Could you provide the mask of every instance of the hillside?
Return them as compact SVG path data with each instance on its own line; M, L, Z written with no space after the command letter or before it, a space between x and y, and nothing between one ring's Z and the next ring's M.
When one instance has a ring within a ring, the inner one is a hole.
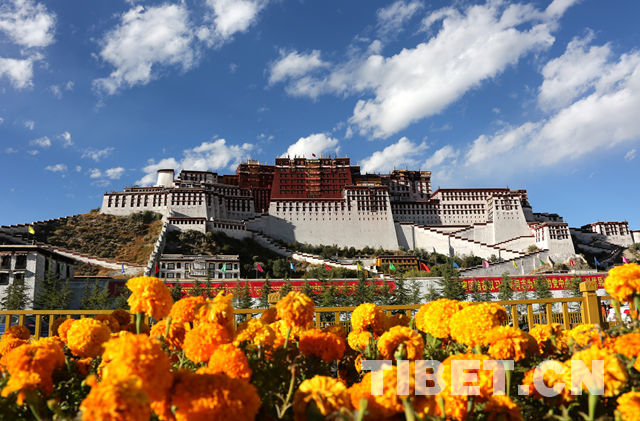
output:
M124 217L104 215L92 210L92 212L73 216L65 219L55 220L37 224L35 228L35 240L93 256L120 261L145 265L161 230L162 222L159 215L151 212L144 212ZM84 273L88 271L80 270Z

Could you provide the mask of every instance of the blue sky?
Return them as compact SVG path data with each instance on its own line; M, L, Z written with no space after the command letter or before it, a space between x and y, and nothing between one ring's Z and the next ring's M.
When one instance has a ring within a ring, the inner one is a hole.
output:
M0 171L2 177L0 225L76 214L99 206L103 192L131 185L152 183L156 168L172 166L232 173L238 163L250 157L271 164L277 155L346 154L366 172L385 172L395 168L431 169L433 187L507 187L527 189L534 211L560 213L573 227L597 220L628 220L634 229L640 228L638 185L640 136L640 28L637 24L640 8L638 1L560 0L511 2L505 1L276 1L266 0L110 1L106 2L7 0L0 3Z

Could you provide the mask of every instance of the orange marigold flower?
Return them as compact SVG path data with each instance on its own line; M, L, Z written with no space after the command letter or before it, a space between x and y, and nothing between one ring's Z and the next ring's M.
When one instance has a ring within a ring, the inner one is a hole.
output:
M509 397L502 395L494 395L489 398L483 412L489 414L488 419L489 421L493 421L497 420L502 421L522 421L523 419L521 411L517 404L512 401Z
M467 383L461 383L459 375L462 374L451 368L459 369L467 373L474 373L477 380L468 386L478 386L479 394L478 399L485 399L493 394L493 370L483 368L484 361L493 360L488 356L483 354L471 353L466 354L455 354L448 357L443 361L439 369L439 373L443 382L443 391L455 395L461 395L466 394ZM479 368L467 368L462 364L468 364L477 366Z
M216 348L223 344L232 342L226 328L217 323L201 323L193 329L186 333L183 345L185 356L192 361L197 363L209 360Z
M196 308L195 319L198 323L215 323L225 327L230 335L233 336L235 328L234 318L235 318L232 302L233 294L226 294L221 290L213 300L208 299L203 303L199 304Z
M118 332L120 329L120 325L116 318L112 317L114 316L104 314L100 314L95 316L94 319L99 321L101 322L109 328L112 333Z
M571 393L571 370L569 362L564 363L551 359L543 362L535 368L526 372L522 384L531 396L537 399L544 399L548 401L552 404L566 404L572 401L574 397ZM550 397L545 397L539 393L534 381L535 377L542 381L546 387L554 389L558 396Z
M367 410L368 414L364 419L371 420L383 419L403 412L404 411L401 399L397 393L398 379L396 366L391 367L387 366L382 372L383 378L382 393L377 395L371 395L371 389L372 373L368 372L364 375L361 382L354 385L348 389L351 402L354 409L359 410L360 406L360 400L364 398L368 401ZM408 386L409 395L413 395L415 385L413 376L410 376L410 382ZM409 373L412 373L413 364L409 368Z
M459 301L442 298L423 305L415 316L416 328L437 338L448 338L451 332L449 325L452 316L464 307Z
M141 389L139 379L135 378L113 381L104 381L92 387L89 393L82 402L80 406L80 410L82 414L82 420L89 421L99 420L122 421L146 421L150 419L151 415L151 409L149 399L147 393Z
M609 351L594 345L584 350L577 352L572 356L571 360L575 361L579 360L584 362L583 370L591 371L593 361L604 361L604 384L599 384L599 379L595 379L596 383L594 386L604 387L604 397L611 397L617 395L621 389L627 383L628 375L624 365L615 354ZM587 381L585 378L585 382L584 387L586 391ZM576 367L574 364L573 369L575 373Z
M329 332L325 332L319 329L311 329L301 333L299 340L299 348L301 353L306 356L313 355L327 362L338 360L343 356L345 349L345 340L339 336Z
M193 421L224 420L245 421L254 420L261 404L256 388L251 384L245 381L231 378L224 374L202 374L187 372L182 372L177 376L177 380L172 390L171 403L176 409L174 418L178 421Z
M172 377L170 371L171 367L169 359L157 341L145 335L136 335L127 333L121 334L105 343L100 370L103 381L122 381L134 376L139 378L141 382L141 387L147 394L152 401L163 399L172 382Z
M277 317L285 322L290 327L296 327L303 328L313 321L315 308L313 301L308 296L303 293L295 291L291 291L276 304Z
M377 345L381 359L396 359L395 354L401 344L404 348L403 355L399 359L404 359L413 360L421 358L424 346L422 336L411 328L404 326L394 326L388 331L382 334L378 340Z
M91 364L92 363L94 359L92 358L81 358L83 359L78 359L76 362L76 366L78 370L78 371L82 377L86 377L88 374Z
M177 323L172 321L169 327L169 334L165 338L167 319L163 319L152 326L149 335L158 338L163 337L167 342L172 350L181 350L183 346L188 324L184 323Z
M535 339L538 344L540 355L549 355L555 353L562 353L568 349L568 342L567 337L562 325L557 323L551 323L553 324L535 325L530 329L529 334Z
M198 370L198 373L209 373L213 374L218 373L224 373L230 377L249 381L251 377L252 373L247 357L240 349L231 344L223 344L216 349L210 359L207 367L204 367Z
M368 303L363 303L354 309L351 315L351 319L352 331L360 332L369 331L379 336L384 331L385 321L385 316L382 310L374 304Z
M260 319L263 323L268 324L272 323L277 320L276 319L277 315L277 311L275 307L270 307L262 313L260 317Z
M243 324L242 330L239 330L233 342L234 345L238 346L243 342L248 341L257 346L272 347L276 338L276 334L271 327L267 325L260 319L254 319L252 318Z
M613 344L613 350L617 353L624 355L629 358L635 359L634 365L633 367L638 371L640 371L640 349L640 333L632 332L615 338L615 342Z
M566 332L566 335L570 344L571 343L578 348L582 348L594 344L601 345L603 342L604 334L598 325L590 324L581 324Z
M395 326L408 326L411 319L410 317L403 313L397 313L385 318L385 323L384 328L385 332Z
M640 392L629 392L620 396L617 400L618 405L616 409L616 415L619 416L622 421L640 421Z
M67 333L67 345L74 355L81 357L94 357L100 355L103 349L103 344L110 339L111 330L106 325L95 319L86 318L75 321Z
M354 350L358 352L364 352L367 348L372 340L376 339L375 334L372 338L372 333L365 331L361 332L351 331L347 337L347 341L350 347Z
M118 322L120 327L123 327L131 323L131 314L128 310L122 309L116 309L111 312L111 316L115 318Z
M482 303L468 306L453 314L450 320L449 325L451 337L456 341L464 344L472 348L483 343L488 332L495 327L500 326L503 322L507 320L507 314L503 307L494 303Z
M192 323L196 317L196 310L199 305L204 304L205 300L204 296L187 296L175 302L172 307L169 315L172 319L172 322L183 323Z
M76 320L77 319L69 318L65 320L64 320L60 326L59 326L57 331L57 335L62 341L66 343L67 341L67 335L68 331L72 325Z
M495 359L500 360L510 360L519 361L527 357L538 353L538 345L535 339L530 335L517 328L509 326L499 326L494 328L486 335L484 344L489 346L488 354Z
M163 281L154 277L143 276L132 278L126 284L132 293L128 300L128 303L132 313L144 313L158 320L166 317L169 313L172 306L173 302L169 289Z
M4 336L0 342L0 357L2 357L12 350L22 345L30 343L26 340L21 339L12 337L4 338ZM2 358L0 358L0 365L4 365L2 362Z
M37 389L41 390L46 396L52 392L53 388L52 380L50 375L46 377L39 372L23 371L19 371L14 373L10 376L8 381L2 390L1 396L6 398L11 394L18 391L17 400L17 404L22 405L26 397L26 392Z
M25 340L29 340L31 336L29 329L25 326L21 325L15 325L8 328L4 334L2 335L2 339L16 338Z
M444 407L447 419L462 421L460 420L466 420L468 415L469 400L469 396L465 395L456 395L452 394L448 391L444 391L435 396L436 404L440 399L444 403ZM440 417L444 416L441 411L440 405L437 405L435 409L435 414Z
M633 263L630 263L612 268L609 272L604 284L606 291L613 297L619 301L625 302L629 302L634 295L640 294L640 265Z
M324 331L333 333L342 338L346 338L347 334L347 333L345 329L342 325L343 324L330 324L332 325L328 325L322 330Z
M330 377L316 375L312 378L303 381L300 385L294 396L293 408L295 421L303 421L308 420L307 411L311 402L314 402L315 408L322 416L327 416L344 408L349 408L349 397L346 386L338 380Z

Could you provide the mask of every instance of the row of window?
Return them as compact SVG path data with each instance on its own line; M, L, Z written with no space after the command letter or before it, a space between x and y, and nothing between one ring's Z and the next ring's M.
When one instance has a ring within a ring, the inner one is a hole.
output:
M188 271L191 266L192 268L191 263L176 262L160 262L160 268L170 270L178 269L182 269L184 264L184 269ZM208 268L211 270L221 270L225 262L221 263L208 263ZM238 270L238 263L226 263L226 270Z

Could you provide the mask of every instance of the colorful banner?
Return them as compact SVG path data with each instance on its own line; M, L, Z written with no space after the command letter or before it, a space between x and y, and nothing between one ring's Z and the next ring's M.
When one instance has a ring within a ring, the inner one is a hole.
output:
M467 293L472 292L473 282L477 283L479 292L486 292L485 285L488 284L490 292L498 292L502 279L501 277L493 277L479 278L466 278L461 280ZM538 276L515 276L511 277L512 283L512 289L515 291L535 291L535 281ZM548 281L550 290L564 290L570 288L570 283L574 276L572 275L554 275L546 277ZM608 274L597 274L593 275L574 275L582 281L596 281L599 288L603 288L605 279Z

